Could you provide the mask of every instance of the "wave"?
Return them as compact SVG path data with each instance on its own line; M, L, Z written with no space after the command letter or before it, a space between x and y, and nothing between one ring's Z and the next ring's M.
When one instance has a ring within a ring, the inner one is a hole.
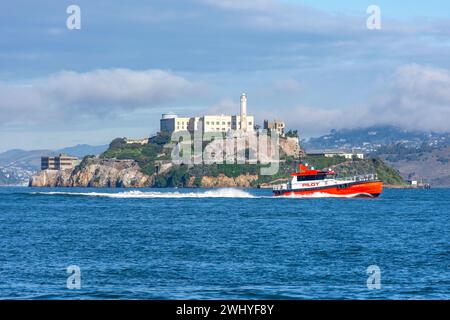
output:
M236 189L219 189L215 190L211 190L202 192L155 192L129 191L116 193L96 192L36 192L32 194L45 195L52 195L75 196L101 197L112 198L257 198L257 197L245 191Z
M289 198L287 199L298 198L304 199L313 198L311 199L320 198L356 198L360 197L373 198L372 194L366 193L359 193L344 195L336 195L323 192L315 192L310 194L304 195L297 195L293 194L288 196L280 197L283 198Z
M223 188L221 189L211 190L200 192L161 192L151 191L147 192L134 190L130 191L114 193L102 192L62 192L58 191L50 192L34 192L31 194L40 195L71 196L98 197L123 199L154 198L256 198L289 199L307 199L330 198L352 198L363 197L372 198L371 194L363 194L359 193L346 195L334 195L321 192L317 192L306 195L294 195L276 197L272 196L257 196L243 190L231 188Z

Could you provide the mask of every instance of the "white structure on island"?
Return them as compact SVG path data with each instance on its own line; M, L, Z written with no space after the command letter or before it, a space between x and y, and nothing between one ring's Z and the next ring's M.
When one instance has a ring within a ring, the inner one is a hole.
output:
M250 115L247 115L247 98L245 93L242 93L240 100L240 115L205 115L197 117L179 117L173 113L169 113L163 114L160 123L160 131L169 133L181 131L187 131L192 132L200 129L204 132L227 132L231 130L240 130L244 132L254 131L254 117Z
M125 139L126 144L136 144L145 145L149 143L149 138L134 139L126 138Z
M354 149L350 151L348 150L332 150L316 151L318 150L308 152L307 155L314 156L324 156L328 158L339 157L343 157L346 159L355 159L353 158L364 160L365 156L363 152L356 149Z
M246 132L248 131L248 127L249 125L247 122L247 101L246 94L244 93L242 93L240 99L240 115L239 119L240 127L241 131Z

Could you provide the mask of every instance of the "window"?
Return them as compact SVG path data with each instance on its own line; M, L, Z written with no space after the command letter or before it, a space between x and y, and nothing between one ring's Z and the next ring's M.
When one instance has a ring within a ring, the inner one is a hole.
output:
M208 126L210 124L208 120L206 123Z
M220 123L221 122L216 122L216 125L219 125Z
M318 175L313 175L301 176L297 176L297 180L298 182L305 181L309 181L324 180L326 176L326 174L320 174Z
M225 125L225 122L222 122L222 125Z

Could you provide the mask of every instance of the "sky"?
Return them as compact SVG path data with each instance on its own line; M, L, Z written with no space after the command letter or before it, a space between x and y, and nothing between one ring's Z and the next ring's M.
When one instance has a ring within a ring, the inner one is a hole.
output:
M265 119L283 119L289 128L298 130L302 138L324 134L333 129L362 127L381 124L397 125L403 128L431 131L450 131L450 2L431 0L426 1L348 0L174 0L130 1L82 0L75 1L51 0L31 1L15 0L3 4L0 13L0 152L10 149L55 149L78 144L106 144L116 137L138 138L148 136L158 131L161 113L172 111L181 116L239 113L239 95L246 91L248 98L248 112L254 115L259 124ZM67 6L77 4L81 10L81 30L69 30L66 26ZM380 7L381 29L367 29L369 5Z

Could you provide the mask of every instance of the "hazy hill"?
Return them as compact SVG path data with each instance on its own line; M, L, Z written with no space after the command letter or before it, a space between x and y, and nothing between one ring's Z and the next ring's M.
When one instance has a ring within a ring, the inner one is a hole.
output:
M57 150L32 150L28 151L19 149L15 149L9 150L0 154L0 185L10 185L23 184L27 183L29 179L36 171L40 169L40 158L43 156L51 155L56 155L60 153L64 153L82 158L87 155L95 155L104 152L108 147L107 145L101 146L94 146L83 144L85 145L78 145Z
M15 149L9 150L0 154L0 166L18 166L29 169L34 169L36 170L40 168L40 160L41 156L56 155L60 153L64 153L81 158L87 155L96 155L101 153L105 151L108 147L108 145L94 146L84 144L70 147L63 148L58 150L32 150L28 151L19 149Z
M10 167L12 166L16 167L20 167L32 170L33 169L38 169L40 166L40 157L46 155L55 155L56 153L55 151L47 150L35 150L27 151L18 149L14 149L1 153L0 154L0 166L6 167Z
M87 155L97 155L102 153L108 149L108 145L93 146L91 145L84 144L80 144L72 147L68 147L61 149L55 151L58 153L64 153L81 158Z
M398 170L404 179L411 180L417 180L429 183L433 186L450 186L450 133L438 133L432 132L410 131L391 126L374 126L376 127L340 130L332 130L330 134L304 141L305 151L320 149L350 149L355 148L363 150L366 154L382 158L393 167Z
M337 130L332 130L329 134L307 140L302 143L306 150L311 149L345 149L356 148L363 149L366 153L375 152L381 147L397 144L401 144L406 147L413 148L420 147L425 144L435 148L450 145L450 133L443 133L427 132L406 130L393 126L371 126L373 127Z
M450 186L450 146L444 147L429 149L409 149L399 148L383 149L384 152L379 154L379 156L392 166L398 170L405 179L422 181L430 184L433 186Z

